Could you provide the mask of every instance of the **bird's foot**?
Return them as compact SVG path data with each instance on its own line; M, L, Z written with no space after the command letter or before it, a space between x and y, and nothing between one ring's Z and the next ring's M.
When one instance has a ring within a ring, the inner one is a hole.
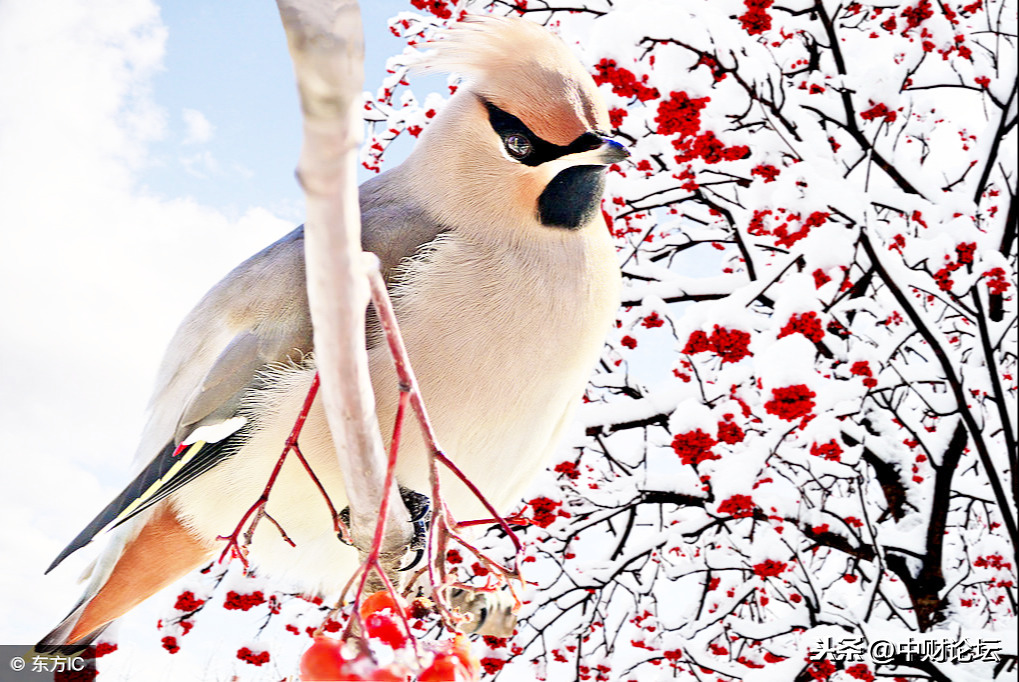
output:
M431 509L429 497L404 486L399 486L399 492L410 517L414 534L407 548L408 552L414 552L414 555L408 565L401 567L399 571L408 571L418 566L425 555L428 528L431 518ZM350 506L343 508L339 513L340 518L344 525L349 528L350 520ZM340 535L340 540L348 545L352 545Z
M449 596L451 605L462 614L469 614L473 617L468 621L458 624L457 628L466 634L477 634L498 637L508 637L512 635L517 623L516 600L508 589L502 589L495 591L478 591L462 588L455 588L450 591Z

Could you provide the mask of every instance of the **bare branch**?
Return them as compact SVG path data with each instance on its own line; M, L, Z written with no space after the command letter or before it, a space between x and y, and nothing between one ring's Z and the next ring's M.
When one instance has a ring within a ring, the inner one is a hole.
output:
M369 295L366 266L360 247L360 223L356 181L357 149L360 142L360 101L363 78L363 47L359 9L356 2L304 0L278 0L298 83L304 123L304 141L297 173L308 200L305 245L309 302L314 328L315 358L322 384L322 397L340 465L351 510L351 534L354 544L364 552L371 546L382 495L389 495L383 553L395 570L413 533L408 514L394 484L384 490L387 459L377 424L367 362L364 324Z

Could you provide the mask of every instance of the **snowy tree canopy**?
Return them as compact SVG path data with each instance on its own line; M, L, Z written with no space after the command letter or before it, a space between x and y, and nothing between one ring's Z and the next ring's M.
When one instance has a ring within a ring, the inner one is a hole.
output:
M827 636L905 641L921 632L957 639L981 633L1009 643L1015 632L1016 379L1015 237L1016 5L1008 2L841 3L716 0L668 3L622 2L412 3L425 14L400 14L390 26L413 45L464 10L522 14L559 32L580 54L606 96L616 136L632 150L631 161L614 168L602 211L617 243L627 286L617 325L581 411L582 429L525 508L537 526L528 560L539 583L528 617L510 642L492 642L486 668L516 680L528 664L546 679L640 680L692 676L696 679L872 679L882 673L909 679L989 679L994 663L897 665L806 660L808 648ZM400 59L368 108L374 132L361 158L371 168L397 135L417 135L441 102L436 95L420 103L406 87Z
M1016 658L1016 257L1016 3L1010 0L922 0L874 5L855 2L750 0L480 1L413 0L389 25L410 49L390 60L390 75L364 102L369 135L360 157L366 169L379 170L394 140L418 137L445 102L443 94L414 95L412 69L417 47L466 12L522 15L562 35L592 73L609 105L614 137L630 149L631 160L612 167L602 213L616 242L625 284L623 304L571 436L519 512L529 520L522 566L532 584L515 636L474 643L485 675L507 680L875 680L987 680L1014 666ZM326 608L299 596L205 585L206 595L185 592L164 624L171 653L208 599L231 611L261 609L269 624L258 647L246 646L238 675L257 678L273 647L273 630L302 637L320 625ZM821 641L903 642L924 640L997 641L997 656L914 657L810 658ZM488 570L467 551L451 550L445 559L464 579L484 584ZM493 556L514 554L506 536L493 529L484 539ZM425 638L440 628L421 624Z

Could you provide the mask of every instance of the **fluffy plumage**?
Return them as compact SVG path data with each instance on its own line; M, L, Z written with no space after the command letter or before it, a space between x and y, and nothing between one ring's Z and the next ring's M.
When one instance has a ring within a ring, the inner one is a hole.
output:
M469 79L425 132L406 162L360 187L364 248L380 255L413 365L444 449L500 509L510 508L559 442L580 398L620 298L615 252L597 210L604 166L626 157L619 145L603 138L608 116L592 81L558 38L523 20L487 19L465 22L448 33L425 68L464 72ZM156 476L180 476L158 459L181 456L180 442L219 438L213 464L149 507L115 502L67 548L73 551L104 527L119 523L95 566L81 602L43 642L86 642L132 605L213 556L219 536L230 531L263 490L316 371L304 278L303 231L299 228L231 271L189 314L172 340L157 381L151 416L138 451L141 472L133 489L151 490ZM270 523L259 524L249 556L263 573L306 589L337 590L355 567L356 552L336 540L325 504L298 462L289 459L274 487L266 509L297 544L289 547ZM342 481L320 401L315 401L302 434L300 446L338 509L346 505ZM397 399L397 380L384 344L369 344L369 363L382 434L391 433ZM425 445L416 429L406 429L396 476L403 487L428 492ZM462 520L486 515L464 486L449 479L445 488L450 509ZM167 557L165 561L138 562L141 550Z
M467 88L503 107L528 113L527 123L538 135L552 143L565 145L588 130L605 132L610 129L606 107L592 79L561 39L535 23L506 18L470 17L426 46L435 50L417 67L424 72L437 71L460 73L468 79Z

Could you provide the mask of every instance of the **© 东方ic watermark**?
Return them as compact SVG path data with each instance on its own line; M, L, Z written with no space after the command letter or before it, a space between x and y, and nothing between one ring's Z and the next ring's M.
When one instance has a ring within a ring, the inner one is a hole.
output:
M901 643L882 639L865 640L862 636L837 639L830 637L819 639L809 650L809 658L813 661L826 660L844 662L863 662L868 659L876 663L905 662L965 663L974 662L1000 662L999 653L1003 651L1002 640L978 639L922 638L918 639L911 637Z
M15 670L25 670L35 673L56 673L84 671L91 663L80 657L69 657L57 655L53 656L43 655L33 655L27 662L18 656L12 659L11 667Z
M78 646L67 647L55 646L45 652L40 652L27 645L0 645L0 682L40 682L44 680L65 679L90 679L95 676L96 670L95 648Z

